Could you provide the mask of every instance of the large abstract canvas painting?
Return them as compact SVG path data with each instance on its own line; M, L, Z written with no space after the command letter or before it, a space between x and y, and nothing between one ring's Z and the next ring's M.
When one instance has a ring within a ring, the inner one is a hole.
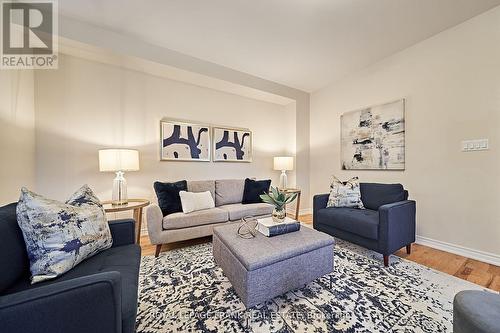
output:
M172 121L161 121L161 160L190 161L210 161L210 127L205 125L184 123Z
M347 170L353 169L364 170L405 170L405 100L402 99L397 101L343 114L341 118L341 153L342 169Z
M214 144L214 161L219 162L223 161L228 162L252 162L252 134L249 130L243 129L238 129L215 127L213 128Z

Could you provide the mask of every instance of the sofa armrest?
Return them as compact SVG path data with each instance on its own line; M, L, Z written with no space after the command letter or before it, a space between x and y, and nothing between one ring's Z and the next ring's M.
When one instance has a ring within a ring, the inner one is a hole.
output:
M318 210L325 208L326 208L327 202L328 202L329 194L317 194L319 195L314 195L313 200L313 226L316 220L317 221L316 215Z
M148 234L151 244L157 245L162 243L160 235L163 231L163 215L161 210L159 206L155 204L152 204L147 207L146 212L146 218L147 222Z
M121 275L117 272L106 272L55 283L48 285L30 289L0 297L0 314L1 332L7 332L38 333L42 332L103 333L121 333Z
M414 242L415 241L416 221L416 202L412 200L406 200L398 202L384 205L379 208L379 249L382 253L387 255L393 253L399 249Z
M131 219L121 219L109 221L109 225L111 233L113 239L113 243L112 247L115 247L124 245L135 244L135 220Z

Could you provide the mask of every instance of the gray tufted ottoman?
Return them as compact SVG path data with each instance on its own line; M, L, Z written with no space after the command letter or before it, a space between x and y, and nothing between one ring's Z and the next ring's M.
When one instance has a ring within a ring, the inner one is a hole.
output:
M500 295L496 293L481 291L468 290L459 292L454 298L453 317L453 333L500 333Z
M299 231L269 238L257 233L256 238L246 239L240 238L237 233L238 224L233 224L214 228L213 239L213 254L216 262L222 269L246 307L248 308L297 288L302 287L313 280L331 272L333 268L333 258L334 240L331 236L303 226Z

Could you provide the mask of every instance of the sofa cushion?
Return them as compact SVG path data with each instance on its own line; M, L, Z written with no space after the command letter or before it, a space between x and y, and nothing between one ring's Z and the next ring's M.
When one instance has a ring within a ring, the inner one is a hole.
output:
M368 183L360 183L361 197L364 207L373 210L377 210L380 206L391 203L407 200L408 195L401 184L390 184Z
M30 261L30 269L32 276L32 283L54 278L66 272L87 258L91 257L101 251L111 247L112 241L110 229L103 208L98 199L87 185L84 185L65 203L49 199L23 188L16 210L18 223L22 231Z
M204 192L209 191L211 194L214 201L216 200L215 193L215 181L211 180L206 180L208 181L187 181L187 191L192 192Z
M170 183L165 183L156 181L153 186L157 196L159 206L164 217L172 213L181 212L182 208L179 192L182 190L187 190L187 184L186 180Z
M254 217L266 215L270 215L275 207L267 203L263 203L245 204L238 203L236 204L231 204L220 206L219 208L224 210L228 212L230 221L238 220L246 216L254 216Z
M0 271L0 294L15 283L19 279L23 276L29 276L29 262L27 254L26 247L21 230L17 224L16 209L17 203L13 203L0 208L0 233L1 237L0 246L0 267L3 267Z
M362 209L364 208L363 204L361 200L361 196L358 177L354 177L348 180L343 182L334 176L330 186L330 192L327 204L327 207L339 207L358 208Z
M54 279L30 285L29 274L26 275L10 288L3 293L8 294L28 289L35 288L76 278L104 272L116 271L121 274L122 318L124 320L136 315L137 304L138 280L141 248L137 244L133 244L109 249L98 254L82 262L66 273Z
M215 194L216 206L219 206L229 204L241 203L243 198L243 194L245 185L245 179L226 179L224 180L215 180Z
M209 191L203 192L191 192L181 191L179 192L181 199L183 213L187 214L196 211L214 208L215 206L214 199Z
M368 238L376 240L378 239L378 234L379 216L378 211L367 209L343 208L325 208L318 210L316 216L317 220L315 223L327 225L332 227Z
M178 229L197 226L215 223L220 223L228 221L228 211L218 208L212 208L210 209L195 211L187 214L181 213L174 213L167 216L163 218L163 230Z
M243 197L242 202L243 204L262 203L262 198L261 200L260 195L264 194L269 192L269 188L271 184L271 180L257 180L246 178L245 180Z

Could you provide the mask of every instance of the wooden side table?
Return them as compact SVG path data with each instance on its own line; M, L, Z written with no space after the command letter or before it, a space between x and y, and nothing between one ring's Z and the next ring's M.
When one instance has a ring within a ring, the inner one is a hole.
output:
M149 205L150 201L146 199L129 199L127 204L121 205L112 205L111 201L103 201L102 204L105 212L108 213L121 212L126 211L133 210L133 217L136 223L136 243L139 244L140 242L142 222L142 214L143 208Z
M285 189L279 190L287 194L297 193L296 204L295 220L297 220L298 222L300 207L301 191L300 189L290 188L289 189Z

